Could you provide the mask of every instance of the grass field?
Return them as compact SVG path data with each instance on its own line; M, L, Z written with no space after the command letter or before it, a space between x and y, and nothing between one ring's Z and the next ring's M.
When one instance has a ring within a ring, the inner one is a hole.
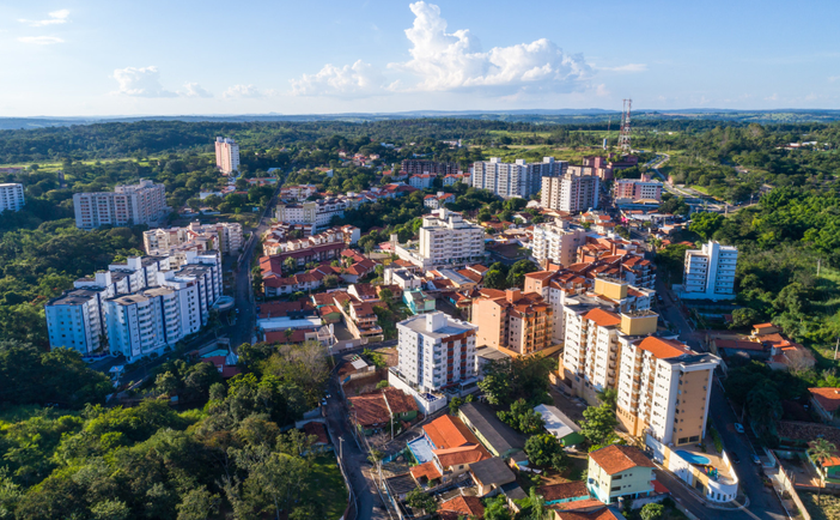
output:
M820 498L820 505L817 504L817 494L813 493L809 493L801 492L800 496L807 510L811 516L812 520L835 520L840 518L840 498L823 493Z
M309 476L311 493L318 495L314 498L325 506L325 520L338 520L343 514L348 502L348 493L336 459L332 452L318 457L310 471Z

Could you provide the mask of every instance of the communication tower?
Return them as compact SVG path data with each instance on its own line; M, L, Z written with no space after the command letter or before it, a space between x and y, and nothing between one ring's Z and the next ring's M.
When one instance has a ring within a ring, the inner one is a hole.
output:
M630 116L632 100L630 99L623 99L623 108L618 145L621 150L629 153L631 150L631 140L630 136L631 132L630 120Z

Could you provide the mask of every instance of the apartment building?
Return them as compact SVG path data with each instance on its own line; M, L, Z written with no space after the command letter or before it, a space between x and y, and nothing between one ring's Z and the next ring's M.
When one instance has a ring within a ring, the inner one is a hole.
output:
M222 173L227 175L239 170L240 162L239 148L234 139L221 137L217 137L215 143L216 165Z
M110 265L107 271L97 272L94 276L75 280L73 289L47 302L45 311L51 347L69 347L87 356L105 347L102 340L106 337L112 353L122 353L128 356L147 355L155 349L161 350L184 336L196 332L208 319L211 306L222 296L221 258L216 251L201 255L191 252L187 254L187 264L174 271L168 257L152 256L128 258L126 262ZM172 316L162 316L164 322L149 324L137 320L155 309L164 311L172 305L171 300L178 300L178 321ZM109 317L109 313L122 313L123 318ZM175 322L182 328L177 332L172 328ZM197 322L191 308L197 309ZM146 338L147 333L155 337Z
M313 195L318 193L316 185L310 184L306 184L304 185L295 185L282 187L279 193L280 200L289 200L302 201Z
M471 178L471 185L477 188L489 190L504 198L519 197L528 197L540 191L542 176L562 174L567 163L563 161L557 161L552 157L545 157L542 163L526 163L524 159L518 159L513 163L503 163L500 158L492 158L488 161L474 162Z
M76 226L81 229L95 229L105 225L118 226L129 226L145 224L151 226L157 226L164 222L172 210L166 204L164 184L156 184L149 180L141 180L138 184L117 186L114 192L75 193L73 198Z
M600 180L596 175L575 175L570 173L561 176L541 177L541 205L545 208L572 214L598 208Z
M430 174L437 176L443 176L453 174L457 174L461 171L456 162L440 162L428 160L410 159L404 159L401 164L401 171L409 175Z
M23 184L18 183L0 183L0 213L7 211L11 211L16 212L23 208L25 204Z
M410 250L400 246L396 247L397 254L402 258L417 265L426 270L439 266L465 264L483 260L485 255L484 238L485 230L480 226L463 219L462 215L443 208L432 211L432 215L424 216L422 226L419 230L419 242L416 250Z
M361 198L353 197L332 197L306 202L298 204L278 204L275 215L278 222L294 224L311 224L317 229L322 229L329 226L334 216L343 217L346 210L357 208L362 202Z
M178 250L192 250L201 252L213 250L217 250L224 254L232 254L238 252L243 243L243 236L241 224L225 222L220 223L203 225L198 222L194 222L185 227L159 228L143 232L144 248L148 255L163 255L170 254Z
M606 309L615 312L633 312L639 310L649 309L655 292L651 289L637 287L627 278L618 278L618 270L601 270L597 264L576 266L572 269L533 272L525 275L524 293L539 293L552 309L552 344L562 344L565 340L566 307L588 303L602 306Z
M720 362L719 358L711 354L697 354L679 341L650 336L639 339L621 338L617 410L618 419L631 435L642 438L647 432L664 444L684 445L698 443L705 437L711 391L713 383L713 372Z
M410 176L408 183L413 188L421 190L431 188L433 185L434 180L436 176L432 174L418 174Z
M45 308L49 342L52 348L65 347L79 351L83 355L89 355L100 350L103 331L102 327L101 290L88 288L76 288L65 292L60 296L49 301Z
M613 189L614 200L618 201L623 199L632 201L647 200L652 200L661 201L661 193L663 185L660 181L652 181L649 177L645 176L641 179L619 179L615 181Z
M585 244L587 232L584 228L572 225L565 221L557 219L555 221L536 225L533 230L533 236L531 244L531 255L538 265L545 267L550 263L567 266L576 262L578 248Z
M697 250L687 250L685 254L683 285L676 287L680 297L684 299L727 300L735 298L734 285L738 253L737 248L733 246L724 246L715 241L710 241Z
M472 323L478 326L477 343L480 347L492 347L511 355L529 355L552 346L552 307L537 293L524 294L518 289L510 289L503 291L492 289L482 289L472 303Z
M398 371L400 378L421 392L432 392L445 388L470 383L476 381L475 364L476 336L477 326L463 321L451 318L443 312L435 312L411 317L397 324L399 337L397 350L399 358Z
M292 240L282 240L277 238L273 228L270 228L263 236L263 250L265 255L276 255L289 252L299 251L304 251L312 248L329 244L340 244L349 245L356 244L360 237L360 229L350 225L331 228L317 234Z
M626 284L616 280L597 279L593 297L576 296L576 302L566 301L564 306L565 318L565 338L561 372L565 383L575 394L582 397L591 404L597 403L597 393L609 388L616 388L618 380L618 359L622 343L621 338L627 336L646 336L656 332L658 315L649 309L649 297L643 297L636 301L628 299L629 289ZM625 299L625 308L603 305L609 302L620 302Z

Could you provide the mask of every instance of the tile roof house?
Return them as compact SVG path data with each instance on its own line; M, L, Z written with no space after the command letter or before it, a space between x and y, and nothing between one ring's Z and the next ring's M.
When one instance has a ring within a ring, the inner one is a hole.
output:
M542 486L537 489L537 494L542 497L546 504L549 505L590 499L590 495L585 482L580 481L571 482Z
M438 515L441 520L458 520L461 518L482 518L484 514L484 507L478 497L470 496L459 496L442 503L438 510Z
M411 421L417 417L418 409L414 400L398 389L389 387L383 390L346 398L350 411L351 421L366 435L371 435L388 427L391 420L398 421Z
M610 445L589 453L588 480L587 486L591 495L608 504L622 497L637 498L651 495L654 491L653 482L655 477L653 473L654 463L639 449L632 446Z
M588 511L574 510L576 511L555 511L555 520L625 520L625 517L615 508L611 507L607 507L601 504Z
M425 440L429 444L431 459L419 465L412 467L410 471L413 477L419 482L425 477L427 481L441 478L446 481L469 470L472 464L485 460L492 457L478 440L462 422L456 417L444 415L423 427ZM424 442L423 438L411 443Z

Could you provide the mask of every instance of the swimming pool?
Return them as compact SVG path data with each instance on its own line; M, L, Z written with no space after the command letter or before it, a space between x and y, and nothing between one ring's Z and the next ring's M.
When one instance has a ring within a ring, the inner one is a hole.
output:
M676 450L676 453L682 458L688 462L692 464L699 465L709 465L711 460L704 456L683 450Z

